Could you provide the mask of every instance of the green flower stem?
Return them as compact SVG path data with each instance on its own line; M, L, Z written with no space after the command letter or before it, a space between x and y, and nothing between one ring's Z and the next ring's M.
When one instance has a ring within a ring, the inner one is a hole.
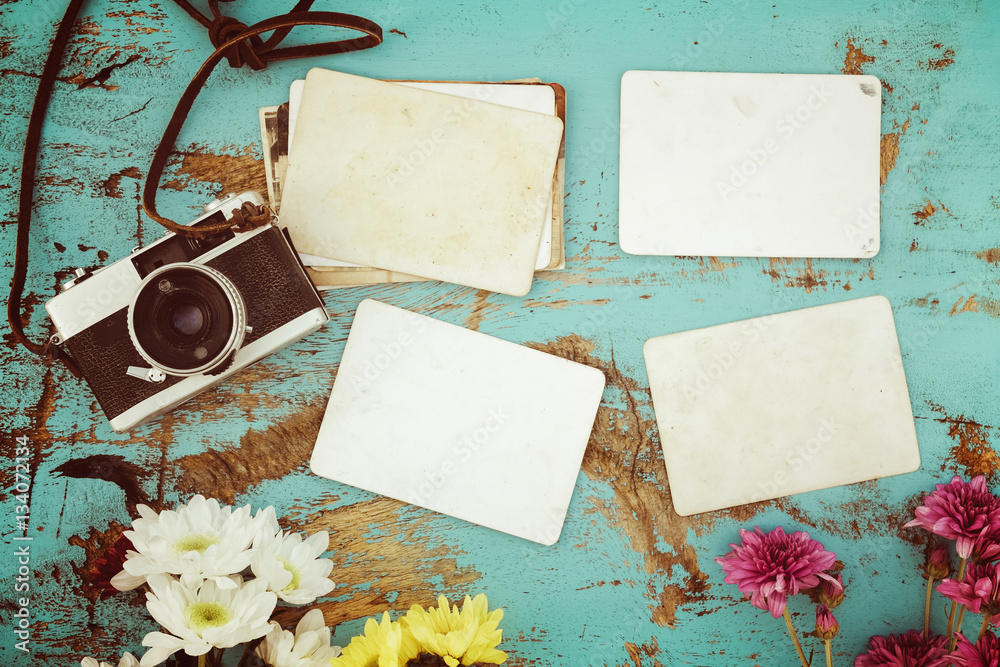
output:
M831 640L825 640L825 649L826 661L827 667L832 667L832 659Z
M946 634L947 639L952 639L955 618L958 606L959 606L957 602L953 601L951 610L949 616ZM964 578L965 571L967 562L967 558L962 558L957 576L957 581L961 582Z
M792 640L799 658L803 667L810 667L809 662L807 661L794 628L790 614L786 605L783 613L788 632Z
M987 630L989 625L990 619L990 615L987 611L984 615L983 621L977 637L977 642L983 637Z
M928 577L926 594L925 599L924 622L924 637L925 641L930 639L929 621L932 593L933 589L932 585L934 580L932 577Z

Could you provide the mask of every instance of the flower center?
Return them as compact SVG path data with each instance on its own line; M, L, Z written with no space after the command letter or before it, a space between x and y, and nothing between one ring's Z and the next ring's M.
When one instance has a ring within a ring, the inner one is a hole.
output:
M292 576L290 583L283 589L283 592L291 592L297 590L301 583L301 572L294 564L289 561L279 557L278 560L282 565L286 571L290 572Z
M219 540L217 536L206 534L188 534L173 544L173 548L178 552L182 554L195 551L202 555L208 547L218 543Z
M224 626L231 620L232 614L228 608L217 602L196 602L189 605L185 611L185 616L188 626L201 636L205 629Z

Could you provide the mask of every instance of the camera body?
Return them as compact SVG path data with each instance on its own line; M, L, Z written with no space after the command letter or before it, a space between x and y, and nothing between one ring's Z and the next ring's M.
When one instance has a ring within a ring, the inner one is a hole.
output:
M45 304L56 331L57 341L72 355L115 432L124 432L161 415L271 353L322 327L329 319L320 296L307 275L286 233L270 223L246 232L228 230L202 239L169 234L104 268L91 271L77 270L77 277L65 284L61 293ZM222 223L246 202L262 207L263 199L256 192L245 192L206 204L205 213L190 225Z

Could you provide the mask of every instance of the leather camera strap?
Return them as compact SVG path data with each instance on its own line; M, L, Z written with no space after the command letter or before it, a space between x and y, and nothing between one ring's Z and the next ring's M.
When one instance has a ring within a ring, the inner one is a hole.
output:
M372 21L353 15L321 11L294 11L287 15L267 19L248 27L233 29L226 27L210 31L210 35L224 34L226 38L200 68L184 91L156 150L144 184L142 202L144 210L149 217L176 234L186 236L204 236L213 234L243 223L240 219L209 225L200 225L195 228L181 225L157 213L155 202L159 182L180 130L197 96L215 67L223 57L229 58L230 64L245 62L253 67L277 60L334 54L368 48L380 44L382 40L382 29ZM363 32L365 36L334 42L327 42L276 49L268 47L281 32L300 25L314 25L349 28ZM275 35L266 42L261 41L259 34L275 30ZM178 0L183 7L185 0Z
M233 68L246 64L257 71L276 60L328 55L374 47L382 42L382 31L378 24L358 16L333 12L307 11L314 0L300 0L288 14L268 19L248 27L219 11L219 0L208 0L213 17L202 16L187 0L173 0L186 12L209 29L209 37L216 50L204 63L181 97L156 150L143 190L143 208L150 217L175 233L188 236L212 234L235 226L242 230L270 220L270 214L248 208L224 224L199 227L195 232L158 214L155 207L156 190L175 140L198 93L219 61L225 56ZM21 169L14 268L7 310L9 324L17 340L32 353L61 361L79 378L81 372L73 360L61 352L58 342L53 340L41 345L30 340L24 332L22 317L22 300L28 265L29 236L37 161L43 124L54 84L78 14L84 0L70 0L49 52L30 114ZM276 48L292 28L300 25L315 25L347 28L363 32L364 36L342 40ZM270 31L274 32L265 42L259 35Z
M54 83L60 69L61 61L72 33L73 26L83 0L71 0L61 21L42 73L30 115L21 170L14 269L7 308L9 324L17 340L32 353L63 361L75 376L80 377L80 370L73 361L64 355L60 356L60 348L50 343L40 345L30 340L24 332L21 316L23 290L25 283L28 265L29 233L37 159L42 127Z

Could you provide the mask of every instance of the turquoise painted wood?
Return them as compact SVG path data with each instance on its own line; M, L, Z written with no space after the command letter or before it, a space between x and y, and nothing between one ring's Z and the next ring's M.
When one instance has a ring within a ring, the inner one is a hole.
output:
M984 474L998 490L1000 258L999 6L985 0L840 0L829 2L514 0L505 3L363 2L319 6L367 15L386 29L385 44L366 52L274 66L261 73L219 67L183 130L172 174L163 179L160 210L176 219L189 218L215 193L264 186L256 108L285 101L289 82L314 65L382 78L494 80L533 76L562 83L568 91L567 270L540 275L527 298L517 299L439 283L377 286L327 293L330 325L163 419L124 436L112 433L85 385L17 348L8 334L0 348L4 474L2 664L74 665L86 654L111 661L154 627L135 593L99 601L86 571L141 501L167 507L199 491L236 504L274 505L288 528L329 530L338 586L321 607L343 644L370 614L482 591L505 610L503 647L512 665L792 665L796 662L782 623L744 603L711 558L724 552L740 526L807 530L843 560L848 599L836 612L843 629L834 644L835 664L850 664L869 636L917 627L922 614L921 536L901 528L924 491L953 474ZM604 369L609 382L560 543L545 548L314 477L307 470L308 457L356 305L372 297ZM869 261L634 257L617 247L617 135L619 78L626 69L874 74L884 81L882 251ZM687 519L673 514L641 353L642 343L651 336L871 294L885 294L893 304L924 464L917 473ZM49 335L42 305L73 268L113 261L161 233L137 204L142 177L177 96L211 49L203 30L168 1L95 0L86 4L45 128L31 252L29 329L38 339ZM0 4L0 231L5 281L12 265L18 169L28 110L48 44L66 2L9 0ZM31 542L16 542L16 440L28 438ZM16 612L22 595L29 601L30 656L15 648ZM271 3L247 1L228 8L248 24L278 10ZM79 469L93 455L115 456L112 481ZM814 608L803 597L790 604L799 629L812 629ZM24 592L16 592L17 548L30 545ZM943 601L936 599L934 627L944 630ZM298 37L315 40L327 34L316 28Z

